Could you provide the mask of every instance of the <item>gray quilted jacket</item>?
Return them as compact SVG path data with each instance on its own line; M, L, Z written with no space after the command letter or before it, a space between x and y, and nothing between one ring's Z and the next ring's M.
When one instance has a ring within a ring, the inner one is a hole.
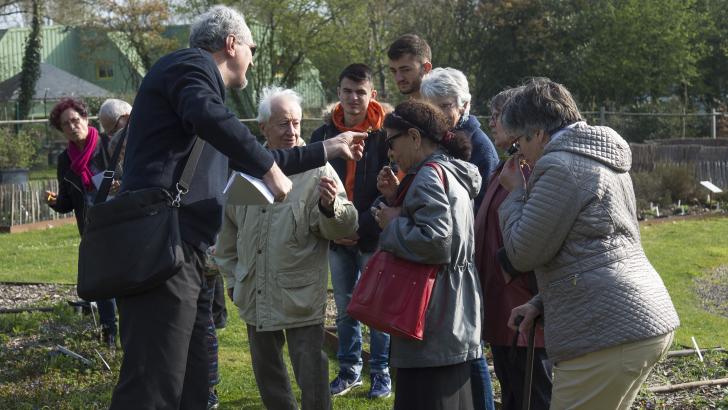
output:
M391 341L390 364L396 368L434 367L457 364L480 357L481 289L474 261L473 200L480 190L481 179L477 166L450 158L437 152L424 161L435 161L441 165L448 183L447 193L434 168L424 166L419 169L405 197L400 216L389 223L380 235L380 247L405 259L421 263L443 265L436 278L425 319L424 341L418 341L392 336Z
M546 347L550 359L555 363L605 348L669 333L679 325L679 319L663 282L644 254L641 243L632 182L628 172L631 165L631 152L628 144L613 129L578 123L561 132L545 146L544 154L535 165L526 189L520 188L511 192L499 209L501 229L507 254L516 270L536 272L539 294L531 302L544 312Z

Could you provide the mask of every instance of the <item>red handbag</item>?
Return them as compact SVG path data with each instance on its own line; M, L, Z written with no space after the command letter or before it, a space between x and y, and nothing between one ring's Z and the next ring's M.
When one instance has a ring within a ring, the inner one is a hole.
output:
M413 262L399 257L387 251L377 250L369 260L353 292L347 311L350 316L375 329L393 335L410 339L423 340L425 323L425 313L427 309L436 277L442 265L432 265ZM432 162L424 164L436 170L447 191L447 181L439 164ZM396 205L401 205L411 180L398 194Z

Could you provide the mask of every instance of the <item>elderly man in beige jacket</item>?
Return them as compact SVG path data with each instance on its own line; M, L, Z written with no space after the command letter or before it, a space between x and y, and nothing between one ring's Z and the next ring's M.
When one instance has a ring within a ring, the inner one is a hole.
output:
M328 358L322 351L324 332L323 328L328 280L328 257L329 241L350 236L357 231L357 211L347 197L343 186L332 166L327 165L290 177L294 187L283 202L270 205L227 206L223 218L223 225L217 243L216 260L225 278L229 295L238 307L242 319L246 322L254 373L264 405L271 409L298 409L282 355L283 344L287 341L294 373L302 393L302 409L331 409L328 381ZM294 91L272 87L264 90L260 104L258 122L270 148L288 148L304 144L300 137L301 99Z

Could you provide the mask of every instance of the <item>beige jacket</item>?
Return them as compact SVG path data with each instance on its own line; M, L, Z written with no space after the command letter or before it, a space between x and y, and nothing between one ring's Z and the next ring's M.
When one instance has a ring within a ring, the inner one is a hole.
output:
M234 288L233 298L242 318L247 324L256 326L259 331L269 331L313 325L324 322L328 276L328 255L329 241L349 236L357 231L357 212L352 203L348 201L343 185L332 167L328 164L322 167L291 176L293 187L285 201L279 204L259 206L226 206L217 245L215 259L225 279L227 288ZM321 176L328 176L337 182L338 194L334 204L334 214L331 218L323 215L318 205L319 196L318 185Z

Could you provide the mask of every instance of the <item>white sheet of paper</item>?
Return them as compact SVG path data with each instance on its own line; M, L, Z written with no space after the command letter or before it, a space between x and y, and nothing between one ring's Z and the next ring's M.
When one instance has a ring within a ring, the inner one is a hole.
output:
M233 205L261 205L272 204L274 201L274 196L262 180L259 179L242 172L235 172L231 175L223 192L226 197L226 203Z

